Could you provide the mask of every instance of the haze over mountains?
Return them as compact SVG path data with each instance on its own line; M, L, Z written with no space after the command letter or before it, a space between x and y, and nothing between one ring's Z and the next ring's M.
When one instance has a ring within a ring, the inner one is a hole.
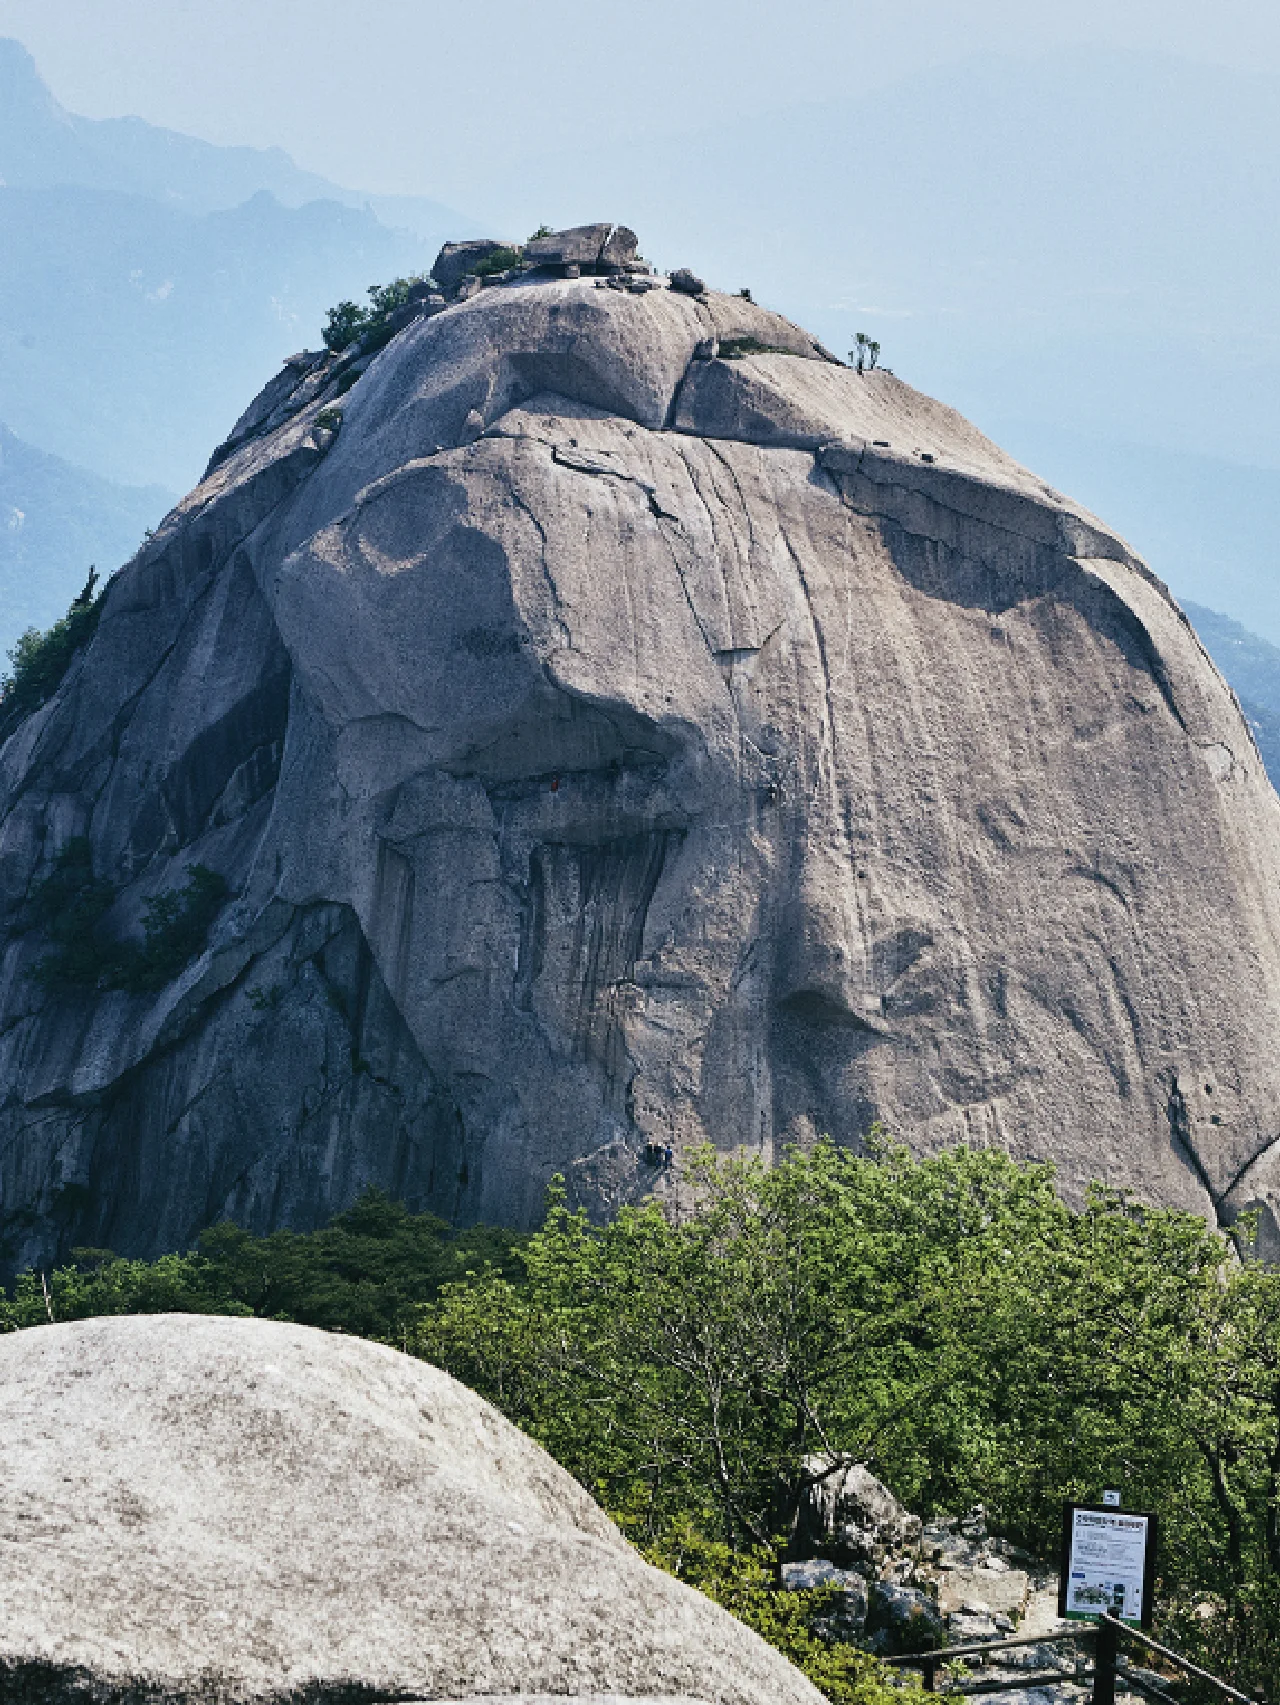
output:
M52 96L28 50L12 38L0 38L0 157L7 186L42 190L67 185L142 196L199 214L234 208L264 190L284 206L297 207L316 200L336 201L363 211L367 206L431 241L442 227L455 227L463 216L426 198L372 196L340 187L324 177L300 169L283 149L220 146L130 117L95 120L70 113Z
M31 447L0 425L0 636L16 636L30 626L43 627L67 606L69 581L78 573L82 585L90 563L107 572L132 554L146 530L171 504L172 496L162 488L118 485Z
M378 280L427 267L442 237L470 229L465 217L430 202L401 198L392 204L400 229L383 224L365 198L300 170L281 151L218 147L131 119L92 121L65 112L42 82L30 56L16 41L0 40L0 603L0 651L28 624L46 625L62 613L92 561L113 569L199 474L209 453L281 358L317 338L326 307Z
M1233 620L1192 601L1185 601L1183 606L1221 673L1233 687L1274 784L1280 780L1280 650Z
M407 234L388 231L369 214L324 201L288 209L263 190L237 208L197 216L143 197L75 186L0 190L0 417L18 436L114 479L184 490L198 477L211 446L224 435L255 388L293 349L316 343L326 305L382 277L428 266L433 253Z

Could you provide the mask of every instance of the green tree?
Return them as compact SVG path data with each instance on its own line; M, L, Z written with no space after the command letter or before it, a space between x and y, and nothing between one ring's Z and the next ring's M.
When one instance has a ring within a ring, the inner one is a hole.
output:
M329 350L336 353L346 349L360 337L370 321L369 311L350 300L343 300L329 310L322 332L323 341Z
M71 838L59 852L48 875L33 885L21 924L42 931L54 950L40 965L38 976L49 987L62 983L94 985L105 967L97 932L102 921L116 898L114 885L94 875L89 838L80 836Z
M204 949L212 925L227 896L229 887L222 875L199 863L188 868L186 882L182 888L164 891L145 902L144 937L141 947L126 953L121 979L125 987L137 990L153 990L161 988Z
M866 333L858 332L855 338L855 349L850 352L850 360L859 374L876 369L878 365L881 347L879 342L870 338Z
M696 1512L711 1536L738 1549L786 1545L809 1486L847 1454L874 1464L922 1433L919 1416L954 1386L956 1354L951 1339L961 1261L974 1237L993 1238L1025 1198L1053 1198L1047 1171L1021 1172L1002 1156L959 1151L923 1168L896 1149L862 1160L825 1143L776 1167L702 1152L686 1162L699 1211L672 1220L654 1203L625 1210L599 1229L554 1195L546 1223L522 1252L529 1282L522 1289L496 1278L446 1293L422 1321L415 1347L500 1401L518 1399L518 1417L614 1507L633 1502L641 1484L649 1501L651 1533L678 1513Z
M73 1250L71 1263L49 1274L23 1273L7 1299L0 1297L0 1331L45 1324L50 1308L57 1321L109 1314L164 1312L217 1313L283 1319L402 1345L422 1306L437 1296L442 1286L480 1268L498 1273L512 1269L521 1234L481 1226L455 1232L435 1216L415 1213L370 1187L352 1207L319 1230L303 1234L284 1230L259 1237L227 1221L202 1232L195 1249L149 1263L121 1258L108 1249Z
M740 1558L781 1556L808 1481L841 1454L864 1460L912 1506L926 1512L984 1502L999 1530L1046 1558L1056 1557L1062 1501L1096 1499L1104 1486L1119 1486L1129 1507L1154 1507L1164 1520L1159 1604L1164 1626L1239 1684L1273 1687L1280 1676L1280 1600L1275 1552L1280 1523L1280 1274L1246 1258L1196 1215L1148 1209L1100 1190L1077 1212L1060 1200L1050 1170L962 1149L918 1162L893 1149L863 1160L822 1144L769 1170L752 1162L697 1156L689 1172L698 1208L674 1220L650 1203L594 1228L554 1197L546 1224L525 1249L526 1283L483 1273L425 1310L413 1346L483 1392L538 1437L650 1548L686 1528Z
M98 572L92 569L85 589L72 604L67 614L46 631L28 628L8 652L11 670L0 682L0 739L53 696L65 677L76 654L94 637L101 612L101 597L92 596Z
M145 903L142 941L113 939L103 931L105 919L119 895L113 883L94 875L91 846L87 837L73 837L58 853L49 874L34 885L21 921L22 928L41 930L53 948L39 963L33 975L47 988L123 988L135 992L159 990L203 950L212 924L228 893L225 878L201 864L188 867L185 885L155 895Z
M408 302L413 288L424 282L422 274L394 279L390 284L369 286L370 307L366 308L346 299L329 310L322 333L326 348L338 354L360 341L366 351L376 350L389 341L392 334L387 323L393 313Z
M1080 1215L1067 1216L1058 1237L1025 1250L1016 1283L1003 1294L1004 1318L987 1322L986 1361L1001 1377L989 1394L1000 1485L993 1502L1004 1504L1010 1524L1044 1531L1060 1498L1095 1496L1103 1483L1121 1488L1128 1506L1153 1508L1162 1515L1162 1610L1165 1626L1249 1685L1274 1685L1280 1674L1280 1274L1255 1260L1246 1241L1243 1259L1197 1216L1153 1210L1098 1190Z

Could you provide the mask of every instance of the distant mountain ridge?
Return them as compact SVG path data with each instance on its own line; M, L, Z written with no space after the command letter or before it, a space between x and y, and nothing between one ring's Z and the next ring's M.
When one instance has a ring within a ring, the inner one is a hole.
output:
M287 208L264 190L234 208L196 215L140 195L62 184L44 189L0 189L0 417L24 439L121 483L154 483L183 491L200 475L209 442L220 440L235 420L243 394L259 386L287 355L306 345L318 347L325 310L342 296L361 295L369 283L428 267L434 253L408 234L389 231L367 212L323 200Z
M318 344L327 307L395 276L427 270L442 238L475 229L468 219L424 198L388 201L396 229L379 220L370 199L299 169L283 151L221 147L132 119L89 120L65 111L42 81L30 54L14 40L0 39L0 419L8 430L0 445L0 660L25 626L48 627L80 588L89 561L111 570L132 553L144 531L199 477L210 445L225 436L244 403L293 350Z
M0 676L5 672L3 655L26 627L45 628L65 611L70 598L84 582L90 565L96 565L105 577L134 553L148 528L155 526L177 499L163 488L120 486L28 445L0 424Z
M1221 673L1235 692L1256 739L1273 784L1280 790L1280 650L1232 619L1202 605L1188 601L1183 606Z
M284 149L218 145L132 117L94 120L71 113L52 96L28 50L16 39L0 37L0 177L6 187L36 189L70 185L141 196L189 213L201 214L234 208L264 190L284 206L298 207L315 200L335 201L360 210L370 208L385 223L404 228L430 242L438 232L469 234L473 223L462 213L426 198L372 196L346 188L298 167Z

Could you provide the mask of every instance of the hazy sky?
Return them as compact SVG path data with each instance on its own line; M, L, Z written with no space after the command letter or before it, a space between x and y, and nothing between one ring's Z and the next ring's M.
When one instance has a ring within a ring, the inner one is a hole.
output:
M645 126L681 130L803 102L845 97L929 65L981 52L1036 53L1060 44L1085 42L1151 49L1249 70L1280 72L1280 8L1242 0L1073 0L1070 5L1033 0L916 0L905 6L857 0L250 0L0 0L0 30L25 42L60 100L73 111L100 117L132 114L218 142L284 146L303 165L356 188L435 196L484 212L496 178L533 154L555 153L571 142L586 149L618 149Z
M747 282L844 351L857 328L883 338L900 375L954 403L1063 489L1109 514L1187 595L1228 611L1280 643L1280 577L1274 553L1280 498L1280 237L1280 7L1250 0L704 0L0 0L0 34L18 37L65 108L93 118L136 116L216 143L284 147L299 165L358 191L435 198L499 235L608 215L632 219L659 265L692 264L726 288ZM1142 58L1054 52L1078 47L1123 50ZM1234 519L1239 537L1225 544L1216 511Z

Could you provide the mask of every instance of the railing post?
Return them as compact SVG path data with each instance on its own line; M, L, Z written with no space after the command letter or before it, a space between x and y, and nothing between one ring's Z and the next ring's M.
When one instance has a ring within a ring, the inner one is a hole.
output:
M1098 1622L1095 1651L1095 1675L1093 1695L1093 1705L1114 1705L1118 1650L1118 1623L1105 1613Z
M924 1690L931 1692L937 1692L936 1682L940 1659L926 1657L922 1663L923 1681Z

